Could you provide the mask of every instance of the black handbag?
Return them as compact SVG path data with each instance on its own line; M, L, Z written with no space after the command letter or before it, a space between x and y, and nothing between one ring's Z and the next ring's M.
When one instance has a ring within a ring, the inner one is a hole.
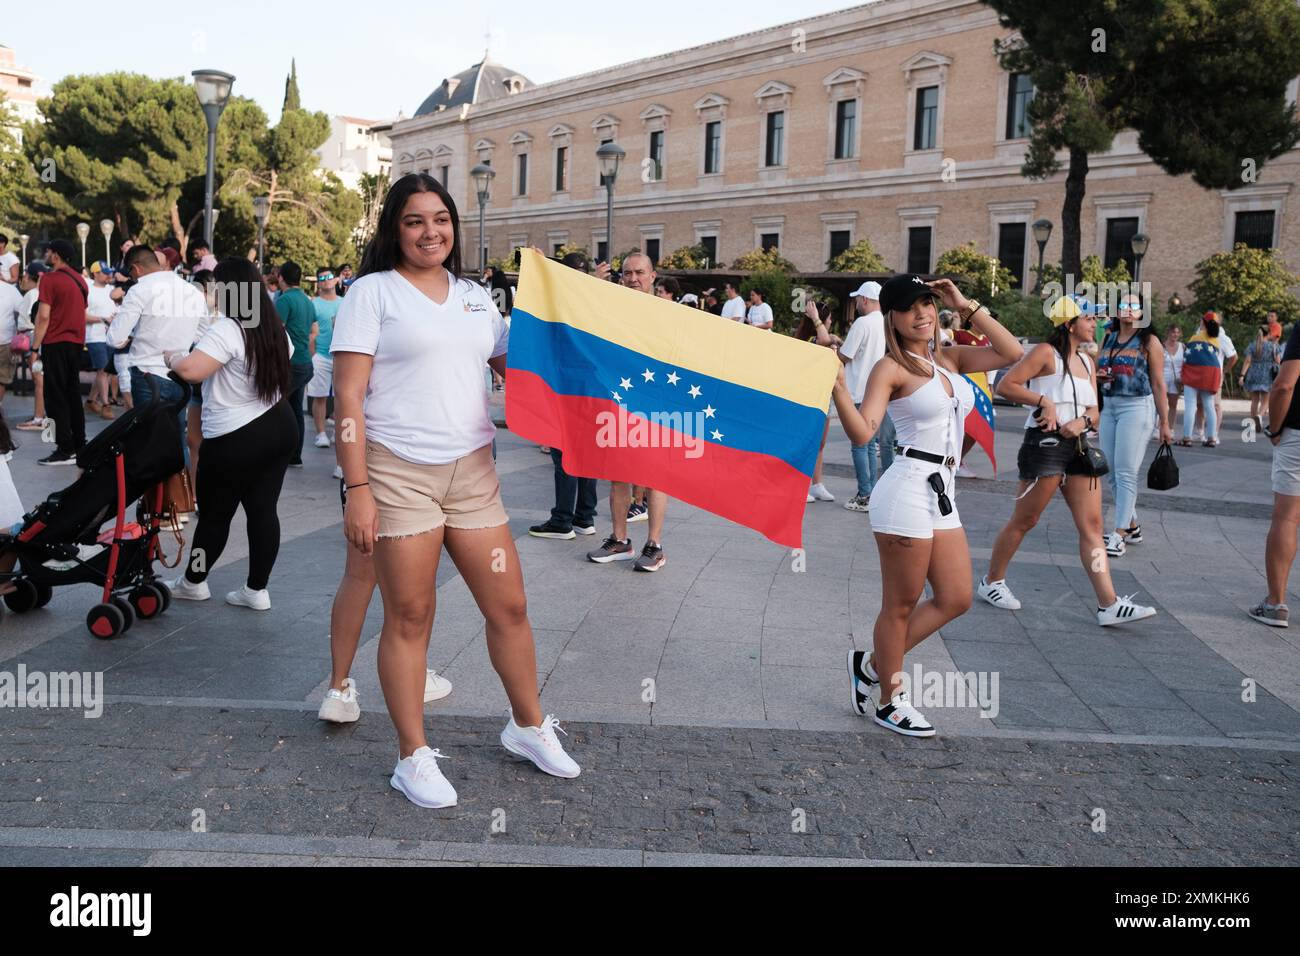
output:
M1110 469L1106 458L1103 452L1086 441L1084 432L1076 437L1076 455L1066 466L1066 474L1084 476L1097 479L1107 474ZM1065 373L1070 380L1074 397L1074 407L1078 409L1077 386L1067 361L1065 365Z
M1159 448L1148 471L1147 486L1150 490L1163 491L1171 490L1179 485L1179 470L1173 455L1171 447L1168 443L1162 443Z

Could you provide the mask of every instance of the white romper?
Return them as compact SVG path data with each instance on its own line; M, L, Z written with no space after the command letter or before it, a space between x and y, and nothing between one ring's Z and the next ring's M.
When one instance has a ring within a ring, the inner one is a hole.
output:
M904 449L911 448L948 458L953 464L938 464L898 454L874 487L870 501L870 522L874 532L914 538L932 538L934 530L961 527L960 517L954 499L952 512L945 516L940 513L937 493L928 484L928 477L935 472L941 473L948 498L955 499L955 467L960 463L965 418L975 405L973 388L965 377L947 370L931 359L913 355L916 359L931 364L932 379L908 395L889 402L889 414L895 426L897 445ZM939 378L940 374L951 384L953 395L949 396Z

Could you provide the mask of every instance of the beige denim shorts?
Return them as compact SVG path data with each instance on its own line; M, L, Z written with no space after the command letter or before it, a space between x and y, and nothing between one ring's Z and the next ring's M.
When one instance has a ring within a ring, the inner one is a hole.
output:
M411 536L444 527L467 530L496 527L507 523L508 517L501 500L499 483L489 444L453 462L445 464L423 464L406 461L381 444L368 442L366 446L367 473L370 489L378 511L380 538Z

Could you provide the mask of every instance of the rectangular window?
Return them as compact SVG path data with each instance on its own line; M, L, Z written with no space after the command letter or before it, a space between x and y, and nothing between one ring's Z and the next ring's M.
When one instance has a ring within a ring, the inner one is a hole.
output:
M850 232L847 230L834 230L830 232L830 238L829 259L833 260L848 249L851 245L850 238Z
M645 243L644 252L653 264L657 265L661 257L660 252L661 244L661 240L657 239L647 239Z
M927 150L936 148L937 138L938 86L918 88L916 102L914 138L914 150Z
M1138 231L1139 221L1137 217L1107 219L1104 254L1104 264L1106 269L1113 268L1121 259L1127 263L1128 272L1131 277L1134 273L1135 259L1131 245L1131 239Z
M653 181L662 181L664 174L663 169L664 147L664 131L654 131L650 133L649 152Z
M567 190L567 147L558 147L555 152L555 192L563 192Z
M766 167L776 167L784 165L784 145L785 115L784 111L776 111L766 114L766 140L765 163Z
M1005 135L1006 139L1027 138L1030 134L1030 126L1027 110L1034 93L1033 81L1027 73L1015 73L1010 76L1008 83L1008 96Z
M596 256L597 262L608 262L608 243L605 241L599 241L597 244L597 251Z
M705 131L705 145L704 174L715 174L721 172L721 149L722 127L721 121L714 121L706 124Z
M1249 248L1262 249L1270 249L1274 245L1275 211L1266 211L1236 212L1233 244L1245 243Z
M438 179L445 189L449 187L449 165L443 165L439 167L439 172Z
M779 248L780 241L780 237L779 233L763 233L760 238L761 250L766 251Z
M907 272L917 274L930 274L931 265L932 227L909 227L908 235Z
M836 105L836 125L834 158L838 160L853 158L856 136L857 100L841 100Z
M718 261L717 247L718 241L717 236L705 236L700 238L699 243L705 250L707 261L707 267L711 268L716 266Z
M607 185L607 177L602 174L599 177L599 184L601 188L605 188ZM614 142L612 139L606 138L607 139L602 139L598 145L601 146Z
M517 156L517 196L526 196L528 191L528 154L522 153Z
M1027 228L1025 223L1000 223L999 227L997 256L1001 264L1011 271L1017 288L1023 287L1024 279L1026 232Z
M564 244L561 242L552 242L552 256L558 256Z

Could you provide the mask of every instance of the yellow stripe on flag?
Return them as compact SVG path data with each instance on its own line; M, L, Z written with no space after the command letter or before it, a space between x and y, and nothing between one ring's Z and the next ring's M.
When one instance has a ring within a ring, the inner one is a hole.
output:
M514 306L543 321L563 323L664 363L685 368L811 407L826 410L840 362L832 350L717 316L591 277L525 249L521 251L521 268Z

